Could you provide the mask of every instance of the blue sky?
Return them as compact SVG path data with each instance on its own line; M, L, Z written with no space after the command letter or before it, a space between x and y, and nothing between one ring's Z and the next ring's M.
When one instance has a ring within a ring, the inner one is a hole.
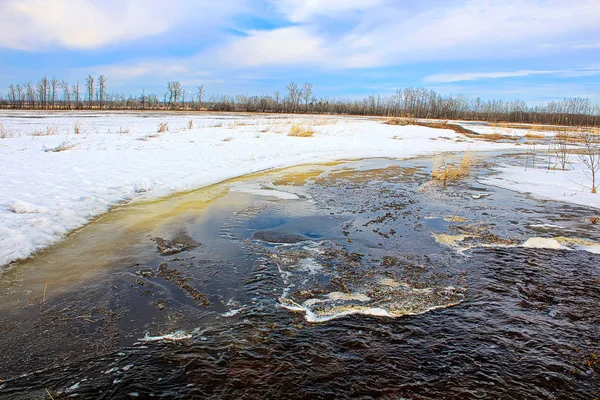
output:
M200 84L205 84L207 94L270 94L292 81L314 83L316 96L355 98L374 93L386 95L401 87L423 86L447 94L462 94L483 98L522 99L532 104L568 97L586 97L600 103L600 0L306 0L0 0L0 91L5 93L9 84L36 80L45 75L75 82L90 73L107 75L109 90L130 94L145 91L163 95L168 80L180 80L191 91Z

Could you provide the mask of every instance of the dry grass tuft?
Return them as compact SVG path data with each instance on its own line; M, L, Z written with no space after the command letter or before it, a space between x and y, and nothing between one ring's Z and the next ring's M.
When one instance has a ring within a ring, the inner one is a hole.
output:
M195 122L191 119L190 119L187 124L187 129L191 130L192 128L193 130L194 123Z
M2 122L0 122L0 139L12 137L11 133L8 129L3 126Z
M313 132L312 127L306 127L301 124L293 124L290 129L288 136L299 137L312 137L314 134L314 130Z
M160 137L160 135L156 134L152 134L142 137L141 137L136 140L145 141L149 141L151 139Z
M422 126L437 129L448 129L452 130L456 133L475 138L482 138L483 136L471 130L456 124L448 123L447 121L433 122L422 122L409 117L410 118L395 118L387 120L384 124L400 126L405 126L409 125Z
M72 149L78 145L74 144L73 144L67 141L64 141L56 147L43 150L46 152L59 152L66 151Z
M568 143L576 143L581 142L581 138L577 135L571 132L560 132L555 135L554 139L561 142Z
M32 135L33 136L50 136L57 135L59 134L57 126L49 126L45 128L47 129L45 130L39 129L35 131Z
M76 121L74 124L74 133L78 135L82 133L82 125L80 121Z
M168 122L163 122L158 124L157 132L159 133L163 133L169 131L169 127Z
M469 175L471 168L474 164L472 156L470 152L465 152L461 161L458 166L451 164L446 164L443 160L435 165L432 171L432 181L442 185L442 187L446 187L447 182L460 180L460 179Z
M399 117L395 118L392 118L384 122L384 124L396 126L401 126L414 125L416 121L415 121L414 117Z
M525 134L524 137L528 139L544 139L546 138L545 135L541 134L537 134L530 131Z
M311 122L313 126L336 125L335 124L339 123L338 119L326 118L324 119L319 119L312 121Z

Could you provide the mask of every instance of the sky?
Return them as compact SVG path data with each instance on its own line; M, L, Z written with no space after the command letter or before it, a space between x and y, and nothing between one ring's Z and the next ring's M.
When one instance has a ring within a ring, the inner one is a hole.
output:
M206 94L271 94L276 90L283 92L288 82L313 83L316 97L359 98L372 94L388 95L402 87L425 87L449 95L461 94L486 99L521 99L534 104L571 97L585 97L600 103L600 0L232 0L0 0L0 91L6 94L8 85L37 80L44 75L81 83L88 74L107 76L109 90L127 94L154 93L162 97L168 81L179 80L191 93L199 85L204 85Z

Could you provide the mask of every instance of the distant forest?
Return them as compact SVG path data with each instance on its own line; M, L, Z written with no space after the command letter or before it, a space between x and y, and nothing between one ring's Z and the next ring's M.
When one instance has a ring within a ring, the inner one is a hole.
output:
M537 106L529 106L523 101L484 100L462 96L446 96L424 88L409 88L399 89L391 96L370 95L361 100L346 100L315 97L312 83L306 83L301 86L293 82L287 85L283 92L276 91L271 95L252 96L246 95L216 95L206 96L203 84L192 89L184 87L180 81L167 82L165 93L160 95L142 92L138 95L127 95L108 91L107 79L103 74L96 78L90 74L82 85L78 82L72 85L63 80L43 78L36 83L28 82L22 84L10 85L6 94L0 93L0 109L72 110L161 110L298 113L422 118L443 119L480 120L484 121L582 126L600 126L600 105L584 98L569 98Z

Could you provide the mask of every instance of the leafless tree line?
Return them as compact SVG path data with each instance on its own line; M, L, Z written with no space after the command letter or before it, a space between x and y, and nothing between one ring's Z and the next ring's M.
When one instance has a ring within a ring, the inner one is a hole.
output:
M600 105L583 98L571 98L552 102L539 106L528 106L524 101L485 100L460 96L446 96L424 88L409 88L399 89L392 95L385 96L371 95L359 100L328 98L316 98L312 84L306 83L301 86L293 82L287 85L284 94L277 90L271 95L252 96L246 95L218 95L206 96L204 84L189 90L179 81L168 81L164 95L148 94L143 89L141 95L128 95L107 91L107 78L103 74L96 78L90 74L81 86L79 82L71 86L65 80L42 78L36 83L29 82L10 86L6 95L0 94L0 108L23 109L68 109L189 110L292 113L338 114L441 119L480 120L487 121L582 126L600 126Z

